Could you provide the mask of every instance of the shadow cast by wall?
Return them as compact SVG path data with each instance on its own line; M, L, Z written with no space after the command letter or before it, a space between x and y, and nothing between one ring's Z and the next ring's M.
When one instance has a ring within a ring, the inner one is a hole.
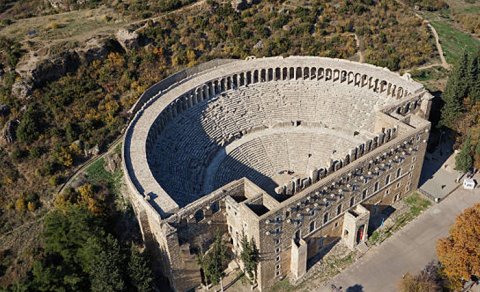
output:
M218 97L214 97L210 99L202 101L184 111L168 123L152 149L147 149L147 159L153 175L160 185L181 208L193 202L232 181L246 177L271 195L275 196L274 188L279 185L267 175L227 154L225 148L230 143L239 139L246 134L244 128L232 133L225 133L218 127L217 123L228 123L228 121L221 121L211 120L205 123L205 112ZM207 174L207 169L215 156L224 157L212 173ZM213 176L210 180L212 185L205 189L205 175ZM248 156L246 161L251 160ZM217 174L218 170L223 172Z
M347 287L345 291L348 292L363 292L364 290L363 291L363 286L359 284L355 284L355 285L348 287Z

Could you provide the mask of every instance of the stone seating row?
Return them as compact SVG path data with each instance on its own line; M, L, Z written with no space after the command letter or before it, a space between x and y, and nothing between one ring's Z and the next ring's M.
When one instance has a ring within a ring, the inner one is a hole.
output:
M386 104L389 100L384 96L375 96L370 91L355 90L332 84L319 84L313 81L299 80L295 82L281 81L255 84L225 92L209 100L199 103L185 111L169 122L157 138L154 147L147 152L149 163L155 177L163 188L172 196L189 198L199 196L205 169L208 165L209 160L226 142L236 138L242 132L260 125L267 125L283 122L300 121L304 123L322 123L331 128L337 128L351 133L362 130L371 130L374 119L374 108ZM332 144L340 141L319 141L312 147L314 138L309 136L292 138L285 135L265 138L243 146L237 160L238 164L254 170L258 175L251 174L238 168L228 169L228 160L218 169L226 175L218 174L219 184L224 184L235 178L251 175L268 183L262 176L270 177L283 168L293 169L307 173L311 169L325 163L323 158L316 159L318 151L318 157L325 157L320 152L324 150L331 156ZM232 158L237 153L231 153ZM308 154L313 154L309 159Z

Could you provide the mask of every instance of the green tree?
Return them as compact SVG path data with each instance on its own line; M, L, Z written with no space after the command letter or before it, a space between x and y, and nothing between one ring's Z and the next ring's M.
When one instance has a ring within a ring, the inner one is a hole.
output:
M37 109L37 105L32 105L26 110L19 123L16 131L16 135L19 141L30 144L38 138L42 129L42 113Z
M127 286L122 268L126 260L119 243L113 236L105 231L102 219L94 215L82 205L67 205L64 209L51 211L45 218L43 235L44 243L43 257L34 264L32 272L33 276L33 286L42 291L118 291L125 290Z
M215 285L220 283L224 275L224 269L225 263L227 256L227 251L226 246L222 243L221 234L217 233L213 244L210 250L206 254L200 255L199 259L199 263L204 273L206 280L211 283Z
M460 151L456 156L455 165L455 169L463 172L467 172L473 165L472 149L471 138L469 137L468 136L462 147Z
M54 210L45 217L43 236L44 242L44 253L43 258L34 264L32 272L34 277L34 285L41 291L75 291L88 289L90 285L88 275L82 268L82 260L77 253L86 243L90 237L94 238L102 236L99 220L84 208L76 206L69 206L64 211Z
M464 98L466 97L468 85L468 80L467 71L469 66L467 53L464 53L463 57L461 58L459 62L455 67L450 76L447 82L445 90L442 95L442 98L445 104L441 111L441 119L440 124L450 128L454 128L455 123L464 109L463 104Z
M131 284L140 292L148 292L153 290L153 275L151 270L149 267L149 262L146 257L144 253L140 253L136 247L132 245L130 258L128 266L128 273L130 280Z
M468 71L468 95L471 99L472 101L477 102L475 101L480 101L480 50L477 51L470 56L470 61Z
M242 251L240 257L244 265L245 270L248 276L255 282L256 280L256 273L258 264L259 256L259 252L253 239L249 242L247 237L248 236L244 235L241 243L242 247Z
M79 252L80 257L84 271L88 273L91 285L90 290L99 292L104 291L120 291L125 289L125 280L124 282L121 268L124 260L118 241L110 234L105 237L95 237L89 238L85 244Z

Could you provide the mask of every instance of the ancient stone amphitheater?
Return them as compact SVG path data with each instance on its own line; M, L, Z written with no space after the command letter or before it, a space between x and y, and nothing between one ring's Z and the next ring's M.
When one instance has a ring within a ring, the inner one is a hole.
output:
M430 127L424 118L428 116L430 97L421 85L386 69L343 60L314 57L269 58L240 60L217 60L178 73L155 85L144 94L134 108L135 114L126 132L123 150L125 175L144 233L159 231L153 237L162 247L164 260L172 265L171 245L166 234L176 233L180 254L185 243L193 255L192 246L204 244L187 237L197 234L190 227L186 227L190 222L198 223L220 210L224 219L218 219L225 227L226 233L232 234L235 223L229 223L225 200L226 194L241 182L244 190L241 196L230 194L239 204L244 201L258 217L286 209L293 198L304 197L305 190L319 185L324 181L369 153L398 139L409 130L397 124L409 125L412 129ZM248 199L257 197L260 192L263 204L248 204ZM172 280L172 285L178 290L190 289L194 284L183 286ZM171 279L180 279L174 273L167 273ZM257 240L261 240L259 236L251 234ZM192 270L186 267L177 270ZM271 285L261 284L260 288Z

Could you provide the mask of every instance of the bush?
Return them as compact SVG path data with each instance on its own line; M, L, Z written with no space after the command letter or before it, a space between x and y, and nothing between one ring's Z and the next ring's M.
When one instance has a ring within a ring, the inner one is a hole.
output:
M442 291L441 287L442 281L439 272L439 266L435 263L431 261L419 274L415 275L408 273L404 275L402 280L399 284L399 292L435 292Z
M28 202L27 207L30 212L34 212L37 208L37 204L34 202Z
M43 116L41 112L38 110L37 105L31 105L25 112L18 125L16 132L17 137L19 141L29 144L33 142L38 138L41 133L43 129L43 125L42 120Z
M15 203L15 210L19 212L23 212L25 211L27 206L26 207L26 202L24 198L18 198Z
M50 177L48 181L51 186L54 187L58 186L61 182L61 177L59 175L55 175L51 177Z

